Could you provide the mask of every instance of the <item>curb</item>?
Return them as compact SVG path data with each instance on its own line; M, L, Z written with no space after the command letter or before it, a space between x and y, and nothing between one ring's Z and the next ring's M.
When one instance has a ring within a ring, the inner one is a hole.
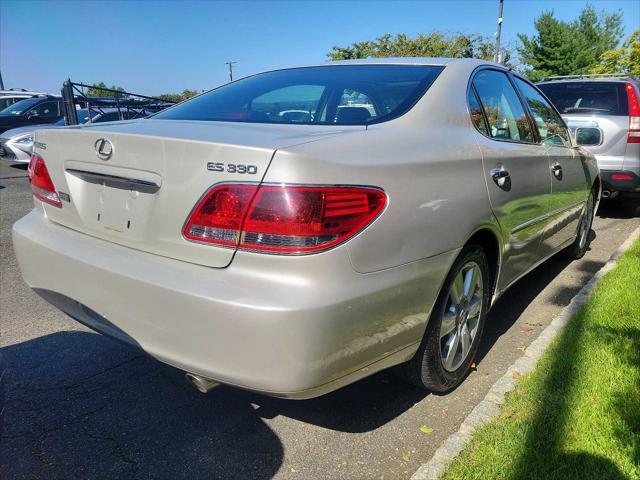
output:
M640 236L639 226L610 257L604 266L598 271L594 275L529 346L523 356L518 359L508 368L506 372L491 388L484 398L472 411L463 422L458 431L449 436L437 450L429 461L421 465L411 477L411 480L436 480L444 473L447 466L463 449L470 440L473 433L476 429L498 416L501 406L505 401L505 394L515 387L514 373L524 375L531 372L546 349L559 334L569 321L587 302L599 282L604 275L615 267L617 260Z

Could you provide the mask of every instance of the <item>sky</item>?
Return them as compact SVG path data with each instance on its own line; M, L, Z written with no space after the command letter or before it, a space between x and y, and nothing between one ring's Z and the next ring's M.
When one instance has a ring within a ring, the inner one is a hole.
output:
M324 62L333 45L345 46L357 41L370 40L385 33L405 33L412 36L433 31L472 33L495 35L498 0L336 1L112 1L0 0L0 70L6 88L15 87L58 93L64 80L91 83L103 81L109 86L116 84L132 92L150 95L212 88L227 81L227 61L236 61L233 75L237 78L268 69ZM504 0L503 43L515 42L518 33L533 34L533 20L544 11L554 10L558 19L573 20L587 2L582 0ZM598 11L623 11L626 35L640 27L640 3L636 0L590 1Z

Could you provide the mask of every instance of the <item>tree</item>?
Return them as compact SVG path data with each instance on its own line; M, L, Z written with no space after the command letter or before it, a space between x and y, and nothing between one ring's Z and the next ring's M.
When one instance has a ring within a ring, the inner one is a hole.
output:
M640 30L636 30L626 39L621 48L605 51L600 58L600 63L591 69L591 73L597 74L610 73L624 73L637 76L640 76Z
M126 98L126 95L112 92L103 89L110 89L104 82L100 82L96 84L95 83L87 90L86 95L90 97L105 97ZM115 90L119 92L124 92L125 90L121 87L113 85L115 86L110 87L111 90Z
M620 11L610 14L602 12L599 17L593 6L587 5L576 20L567 22L556 19L553 11L543 13L533 22L537 33L531 36L521 34L517 35L522 44L518 49L521 61L525 64L525 72L531 80L539 80L545 76L560 75L587 74L598 64L603 53L616 47L623 34L622 15Z
M199 94L200 93L194 90L185 89L181 94L169 94L169 93L158 95L157 98L172 102L180 102L188 99Z
M438 32L432 32L427 34L420 34L416 37L412 38L405 34L401 33L395 35L385 34L372 41L356 42L346 47L334 46L327 55L330 60L339 60L375 57L438 57L477 58L492 60L495 52L494 42L492 38L474 34L466 35L461 33L449 34ZM508 63L512 55L510 49L504 48L502 53L503 63Z

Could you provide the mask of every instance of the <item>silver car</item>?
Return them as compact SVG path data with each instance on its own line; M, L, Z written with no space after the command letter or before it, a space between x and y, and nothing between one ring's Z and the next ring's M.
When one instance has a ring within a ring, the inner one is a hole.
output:
M475 357L488 309L518 279L560 250L579 258L587 251L594 209L601 190L594 156L574 145L559 114L533 85L502 67L477 60L412 58L350 61L261 73L223 86L168 109L148 119L38 131L29 170L36 208L13 226L13 244L25 281L41 296L83 324L142 349L162 361L188 372L193 382L204 392L217 382L281 397L306 398L320 395L397 364L409 382L436 392L448 392L462 381ZM305 115L282 115L291 110L309 112Z
M24 126L16 128L0 133L0 160L10 161L20 163L27 163L30 161L33 148L34 132L41 129L50 128L61 127L65 126L65 120L62 118L52 124L44 124ZM101 108L98 110L91 109L91 122L96 123L118 121L124 119L139 118L150 114L152 112L144 111L132 111L122 110L115 108ZM89 121L89 110L85 108L76 110L79 125Z
M591 75L585 76L553 77L537 85L555 105L571 129L586 127L600 131L587 140L587 148L594 154L599 165L603 186L603 198L621 198L634 213L640 214L640 85L635 78L613 75Z

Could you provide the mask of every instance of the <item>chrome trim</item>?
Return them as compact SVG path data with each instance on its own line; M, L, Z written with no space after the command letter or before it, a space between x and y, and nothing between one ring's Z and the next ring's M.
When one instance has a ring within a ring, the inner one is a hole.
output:
M138 191L144 193L155 193L160 189L159 185L153 182L132 178L106 174L76 169L65 169L66 172L90 183L99 184L115 188Z
M516 233L528 227L541 222L549 218L574 208L585 203L586 200L575 203L567 207L563 207L547 213L539 217L535 218L513 228L511 231L512 234Z

